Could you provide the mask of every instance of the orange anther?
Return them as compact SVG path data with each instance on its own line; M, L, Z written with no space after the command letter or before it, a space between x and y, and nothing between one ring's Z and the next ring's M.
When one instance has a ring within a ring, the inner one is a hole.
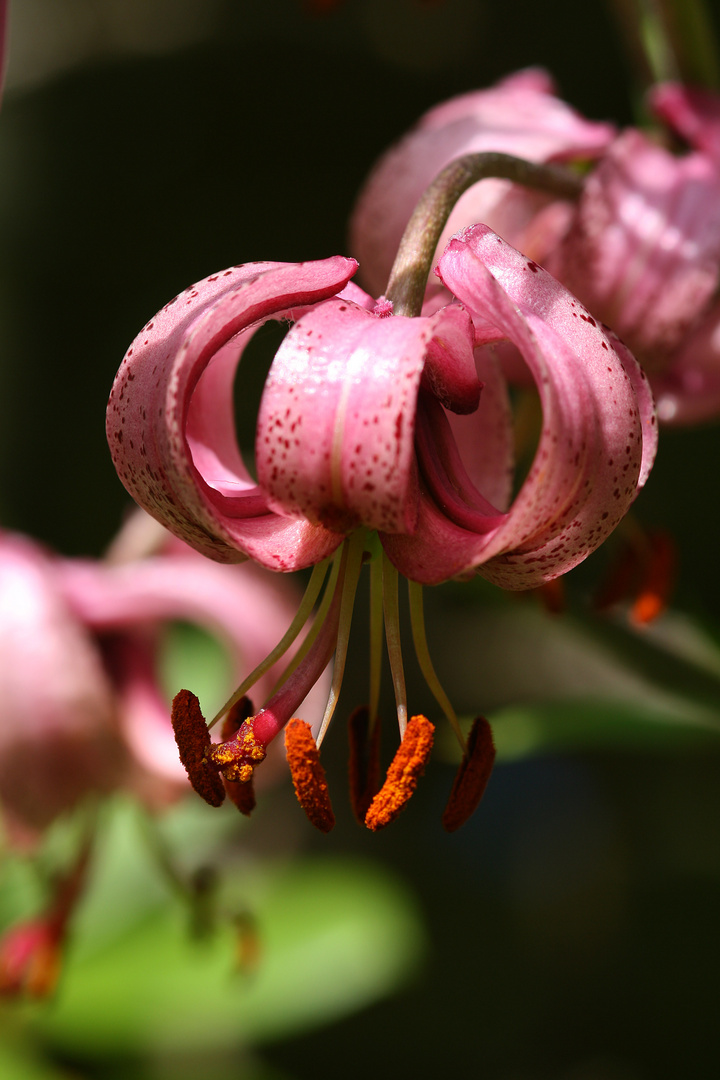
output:
M363 824L370 805L380 786L380 722L377 716L371 730L369 724L369 707L361 706L352 713L349 720L348 731L350 748L349 763L349 781L351 805L358 823Z
M645 566L640 589L631 609L631 620L639 624L647 624L659 616L665 609L674 585L677 557L674 540L669 534L661 531L655 531L648 536L650 552L649 558Z
M225 797L225 788L216 768L208 764L208 756L211 746L210 735L196 696L187 690L180 690L173 700L171 717L172 725L181 761L187 772L192 786L199 795L212 806L221 806Z
M324 772L310 725L296 717L287 724L285 736L286 755L298 801L313 825L322 831L327 833L334 827L335 821Z
M408 724L403 739L388 770L385 782L379 792L375 796L365 817L365 824L369 829L376 831L392 822L399 814L415 790L419 778L423 773L432 749L434 734L434 726L423 716L413 716Z
M490 725L485 718L479 717L475 721L469 735L467 750L454 781L442 820L443 826L447 832L454 832L472 815L481 800L491 773L495 758L495 749Z

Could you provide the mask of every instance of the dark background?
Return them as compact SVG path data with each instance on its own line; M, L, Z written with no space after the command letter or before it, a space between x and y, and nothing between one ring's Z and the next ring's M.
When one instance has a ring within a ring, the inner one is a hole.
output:
M631 123L634 108L625 56L608 9L600 2L348 0L323 13L299 0L217 2L196 36L175 49L120 45L102 26L80 57L28 80L13 72L0 119L0 511L3 526L30 532L66 554L99 554L117 528L128 501L109 461L103 427L105 400L124 350L144 322L178 290L226 265L259 259L300 260L346 252L346 224L356 193L375 158L429 106L527 65L543 64L556 75L563 96L589 117ZM494 1080L698 1080L718 1076L719 761L706 750L601 752L539 757L498 768L481 815L451 839L438 824L451 773L441 765L429 774L415 804L386 835L366 836L345 812L330 838L308 837L308 847L384 859L415 889L429 929L431 952L421 976L400 995L328 1029L264 1048L264 1059L287 1076L363 1078L477 1076ZM673 531L682 553L677 602L712 623L720 602L717 427L664 435L655 473L637 509L642 519ZM437 599L435 632L457 598ZM192 4L164 5L168 18L181 18ZM344 755L343 737L329 740L330 759ZM482 694L482 657L474 657L479 698ZM121 1066L101 1062L94 1074L110 1075Z

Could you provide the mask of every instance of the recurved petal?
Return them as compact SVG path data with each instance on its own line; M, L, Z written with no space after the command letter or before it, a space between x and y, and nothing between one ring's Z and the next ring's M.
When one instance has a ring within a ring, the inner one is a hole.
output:
M432 316L412 318L373 314L347 301L332 300L309 311L288 333L271 366L259 411L256 456L259 481L280 509L345 533L360 524L394 533L413 530L418 506L413 446L417 397L423 375L433 391L455 408L472 408L477 401L480 386L474 366L472 321L459 306L446 307Z
M556 258L546 262L549 269L628 344L651 373L660 366L663 357L676 348L717 287L720 258L720 176L708 157L694 153L678 158L655 144L638 131L629 130L623 133L587 180L574 222Z
M535 161L563 161L578 157L595 157L607 147L615 131L610 125L588 121L551 93L552 83L545 72L534 69L520 73L490 88L455 97L426 113L412 131L378 161L361 194L351 221L350 248L359 259L362 279L371 293L384 291L402 233L420 196L444 166L464 153L488 151L504 152ZM549 204L549 197L517 188L507 181L486 179L461 196L448 221L437 248L439 256L451 235L464 226L480 221L487 222L510 242L528 251L526 240L532 238L534 258L543 258L550 238L558 239L566 223L565 218L549 217L540 233L532 228L537 213Z
M421 499L418 527L413 537L382 538L392 560L405 575L428 584L482 565L480 573L506 588L525 589L559 576L584 559L611 532L632 502L653 458L656 435L654 409L641 372L626 349L619 353L591 315L559 283L483 226L474 226L452 240L439 265L439 276L474 316L497 325L522 354L537 383L543 414L543 428L533 465L504 522L493 531L479 535L452 523L429 497Z
M247 555L273 569L288 570L313 564L334 549L338 538L304 521L292 520L270 511L263 492L252 481L241 459L235 435L231 387L237 365L249 337L265 319L296 318L307 305L337 293L345 286L357 267L353 260L338 257L302 264L258 263L237 267L210 277L182 293L151 320L130 347L116 379L108 406L107 429L111 450L120 478L136 501L183 540L217 561L239 561Z

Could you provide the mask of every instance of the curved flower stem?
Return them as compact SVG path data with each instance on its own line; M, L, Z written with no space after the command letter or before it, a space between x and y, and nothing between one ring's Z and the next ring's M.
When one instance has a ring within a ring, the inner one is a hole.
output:
M420 315L428 277L438 242L451 211L462 194L478 181L490 177L508 179L525 186L568 199L576 199L582 191L582 180L569 170L558 166L534 163L502 153L488 152L471 154L458 158L445 167L426 190L417 205L404 232L391 273L386 293L387 298L392 301L395 315L415 316Z
M278 644L268 655L246 678L214 717L208 725L209 730L225 715L292 645L308 619L319 594L331 560L328 558L314 567L302 601L294 618L285 634Z
M428 648L424 620L424 608L422 586L415 582L408 580L408 589L411 625L413 640L418 661L423 675L429 688L452 727L465 754L467 750L467 743L456 714L436 674Z
M372 732L377 719L381 682L383 631L383 565L381 557L377 557L370 563L370 645L369 708L368 731Z
M340 692L344 673L355 595L359 578L366 541L366 529L357 529L345 543L347 550L347 563L342 588L342 595L332 680L329 697L316 741L316 746L320 747L335 710Z
M396 702L398 722L401 739L404 735L408 719L407 696L403 665L399 621L398 576L399 575L383 550L382 561L382 574L383 604L386 640Z

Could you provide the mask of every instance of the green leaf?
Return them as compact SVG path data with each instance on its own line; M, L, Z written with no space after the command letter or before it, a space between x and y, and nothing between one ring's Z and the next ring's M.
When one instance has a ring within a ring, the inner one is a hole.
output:
M190 938L188 907L167 886L136 835L133 841L133 815L121 807L101 843L105 863L73 930L77 948L69 949L56 1002L37 1017L40 1033L54 1046L81 1056L122 1051L126 1053L246 1045L329 1022L388 994L415 968L422 952L423 936L417 912L409 894L390 873L369 862L335 858L265 866L256 859L229 876L225 903L229 913L250 914L257 927L258 963L249 971L238 970L239 937L231 918L220 921L216 933L199 941Z

